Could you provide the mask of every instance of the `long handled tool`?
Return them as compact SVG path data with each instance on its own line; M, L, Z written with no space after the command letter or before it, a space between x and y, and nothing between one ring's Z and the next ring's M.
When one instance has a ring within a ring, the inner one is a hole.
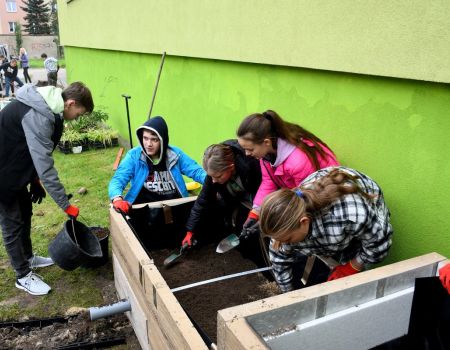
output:
M163 52L162 56L159 70L155 86L153 93L148 115L148 119L150 119L156 95L156 94L158 87L162 70L163 67L166 54L166 52Z
M128 99L131 99L131 96L125 94L121 94L123 95L121 96L125 98L126 108L127 117L128 125L129 138L130 144L130 148L133 148L133 145L131 132L130 117L129 110Z
M260 268L246 271L228 275L223 276L198 282L174 288L171 289L172 292L176 292L187 289L199 286L216 282L228 279L244 276L250 274L251 274L272 270L273 268L271 267L263 267L265 268Z

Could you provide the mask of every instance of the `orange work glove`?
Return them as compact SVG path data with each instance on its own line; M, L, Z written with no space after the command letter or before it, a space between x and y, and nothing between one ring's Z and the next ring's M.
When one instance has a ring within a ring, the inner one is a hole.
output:
M186 246L191 247L193 244L193 233L189 231L188 231L183 240L181 244L183 246L188 245Z
M351 275L352 275L357 273L361 271L357 269L350 263L352 262L348 262L347 264L341 265L336 266L331 272L327 280L328 281L334 280L337 279Z
M450 295L450 263L449 263L443 267L439 270L439 278L443 286L447 291Z
M122 199L118 199L114 201L113 202L113 206L116 211L120 213L128 214L129 211L131 207L131 203Z
M69 205L69 207L68 207L64 210L66 214L68 214L70 218L76 219L79 214L79 208L73 205Z

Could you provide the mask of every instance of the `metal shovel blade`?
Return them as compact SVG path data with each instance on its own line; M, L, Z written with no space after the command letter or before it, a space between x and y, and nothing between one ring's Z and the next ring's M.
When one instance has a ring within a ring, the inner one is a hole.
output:
M239 245L240 241L238 236L235 234L231 234L222 240L218 245L216 249L217 254L218 253L224 253L230 250Z
M163 265L166 266L173 264L176 260L182 256L182 254L180 253L173 253L164 260Z

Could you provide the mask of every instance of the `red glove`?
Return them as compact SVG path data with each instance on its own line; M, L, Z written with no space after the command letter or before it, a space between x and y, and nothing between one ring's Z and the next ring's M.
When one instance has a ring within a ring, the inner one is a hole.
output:
M75 206L71 205L65 209L65 213L69 215L72 218L76 219L79 214L79 208Z
M192 236L193 238L193 233L189 231L188 231L183 240L181 245L183 246L186 245L189 247L193 245L193 241Z
M443 267L439 270L439 278L443 286L447 291L450 295L450 263L449 263Z
M334 280L337 279L351 275L352 275L357 273L361 271L357 269L350 263L352 262L349 262L344 265L339 265L334 268L331 272L327 280L328 281Z
M122 199L118 199L118 200L113 201L113 206L116 211L120 213L128 214L129 211L131 207L131 203Z

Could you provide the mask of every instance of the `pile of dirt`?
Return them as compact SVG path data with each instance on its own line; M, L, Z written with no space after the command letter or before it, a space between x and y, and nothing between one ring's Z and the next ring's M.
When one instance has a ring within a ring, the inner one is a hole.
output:
M217 340L217 311L223 309L280 294L275 282L269 282L261 272L244 276L203 285L173 293L186 312L206 333L216 344ZM237 248L221 255L215 252L216 245L207 245L200 247L196 247L192 249L173 266L163 267L163 261L173 252L165 249L149 252L170 288L174 288L201 281L258 268L251 260L243 259Z
M121 349L141 349L129 320L124 313L93 321L90 321L87 309L74 309L68 310L68 314L75 315L64 317L68 322L60 323L54 323L50 325L39 327L32 327L28 326L18 327L5 326L0 323L0 350L7 349L19 349L23 350L40 349L55 349L77 343L91 343L113 338L125 338L125 345L119 345L108 348ZM97 280L98 284L101 289L104 302L105 305L113 303L117 301L117 296L115 292L114 281L108 279L104 277L100 276ZM24 301L34 298L26 293L21 293L14 299L20 303L22 297ZM26 319L14 321L27 321Z

